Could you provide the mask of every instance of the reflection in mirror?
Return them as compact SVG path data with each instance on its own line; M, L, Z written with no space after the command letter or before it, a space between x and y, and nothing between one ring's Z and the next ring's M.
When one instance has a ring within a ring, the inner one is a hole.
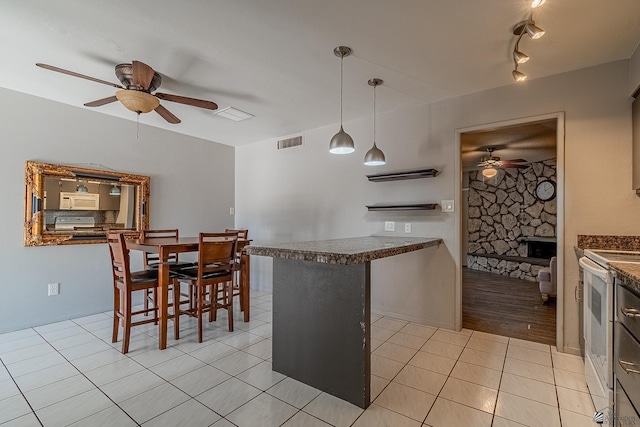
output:
M149 193L150 177L123 173L110 170L92 169L27 161L25 173L26 188L24 237L24 246L31 246L90 243L106 243L106 232L115 229L136 233L149 227Z

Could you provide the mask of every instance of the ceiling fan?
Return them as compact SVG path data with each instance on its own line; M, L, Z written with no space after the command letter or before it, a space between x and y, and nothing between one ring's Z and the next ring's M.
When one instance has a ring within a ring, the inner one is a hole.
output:
M38 67L108 85L120 89L114 95L83 104L88 107L96 107L119 101L128 109L139 114L155 111L168 122L174 124L180 123L181 120L160 104L160 100L169 101L211 110L219 108L215 102L158 92L150 94L160 87L162 79L160 74L155 71L148 65L142 62L133 60L131 64L123 63L115 66L115 73L122 85L113 83L46 64L36 63Z
M497 174L496 168L508 169L511 168L525 168L529 167L527 160L521 159L501 160L500 157L493 156L493 152L497 148L494 146L486 147L488 155L481 158L481 160L478 164L478 167L481 167L483 176L487 178L491 178Z

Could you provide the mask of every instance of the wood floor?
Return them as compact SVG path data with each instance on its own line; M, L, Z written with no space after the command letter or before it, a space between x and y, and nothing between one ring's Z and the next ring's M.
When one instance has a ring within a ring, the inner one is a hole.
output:
M555 297L543 305L537 282L534 282L463 268L462 273L462 293L463 327L475 330L552 345L556 344L556 302Z

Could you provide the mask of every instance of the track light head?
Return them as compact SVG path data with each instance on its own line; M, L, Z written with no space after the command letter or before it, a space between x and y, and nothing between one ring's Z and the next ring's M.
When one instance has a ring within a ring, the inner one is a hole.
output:
M513 55L514 61L518 64L523 64L530 60L529 56L522 52L517 49L513 51Z
M526 74L525 74L521 72L516 69L512 71L512 75L516 82L522 82L526 80L527 78Z
M541 37L545 34L545 31L535 25L535 21L532 19L522 21L516 24L513 28L513 34L516 36L520 36L525 32L533 39L537 39Z

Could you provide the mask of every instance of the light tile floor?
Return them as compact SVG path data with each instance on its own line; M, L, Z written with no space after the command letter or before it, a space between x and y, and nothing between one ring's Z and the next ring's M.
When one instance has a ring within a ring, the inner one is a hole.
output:
M152 324L134 327L129 354L119 353L120 343L111 344L111 313L105 313L0 335L0 426L239 426L243 427L266 426L347 426L370 427L380 426L481 427L559 426L570 427L592 426L593 407L585 385L582 361L579 357L558 353L547 345L467 330L458 333L385 317L372 315L372 404L366 411L271 370L271 293L253 291L252 296L252 320L248 324L236 319L234 333L226 331L226 317L221 314L217 322L206 324L205 342L198 344L193 319L181 319L181 339L169 341L169 347L163 351L157 350L157 330Z

